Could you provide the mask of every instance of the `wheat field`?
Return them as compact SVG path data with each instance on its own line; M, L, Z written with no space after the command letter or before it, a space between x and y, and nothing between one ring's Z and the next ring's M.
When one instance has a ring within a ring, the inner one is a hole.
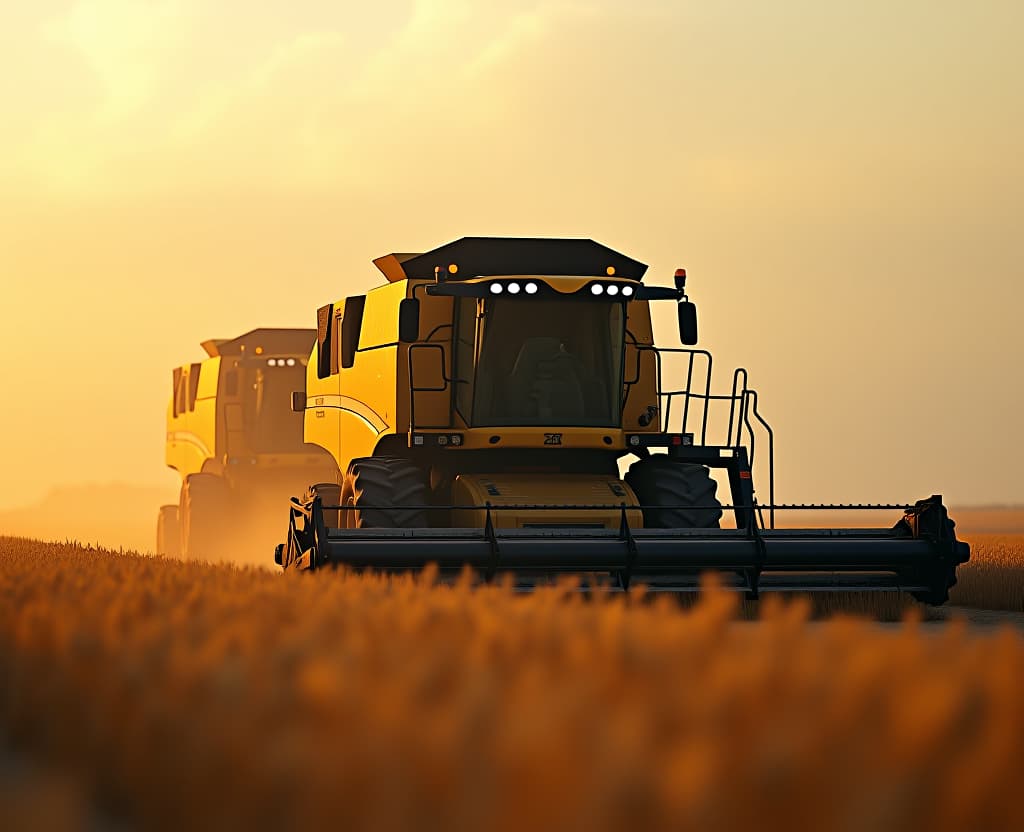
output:
M971 560L958 569L958 583L950 592L950 603L978 608L1024 612L1024 534L976 534L966 537L971 546Z
M736 598L711 590L688 611L667 600L582 598L556 589L521 597L501 588L437 587L428 575L395 579L339 574L308 576L177 561L0 537L0 718L9 752L59 780L63 803L46 800L47 788L0 789L0 818L56 818L62 828L128 828L577 829L963 829L1024 828L1024 807L1017 792L1024 756L1024 639L1012 629L974 634L961 624L922 631L913 623L891 632L852 618L809 624L806 605L763 602L760 623L736 622Z

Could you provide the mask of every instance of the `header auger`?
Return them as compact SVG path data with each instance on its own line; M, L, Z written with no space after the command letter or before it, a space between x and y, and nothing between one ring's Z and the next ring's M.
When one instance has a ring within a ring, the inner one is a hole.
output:
M390 571L417 569L436 562L443 577L470 565L485 579L510 572L524 589L568 572L623 590L640 581L653 591L695 589L702 571L717 570L728 585L754 597L766 590L906 590L925 603L943 603L967 552L937 495L912 505L881 507L904 512L891 527L868 529L775 529L775 506L773 436L742 368L734 372L729 393L712 393L712 356L697 344L696 308L686 295L686 271L678 270L673 288L644 285L645 265L590 240L464 238L422 255L393 254L375 260L388 284L319 309L316 345L308 365L306 391L294 393L294 407L304 413L305 441L328 450L337 465L333 480L317 483L292 500L287 538L274 557L286 569L314 569L333 566ZM655 346L649 305L653 300L676 303L682 349ZM756 500L752 470L756 444L768 483L766 505ZM731 498L722 506L710 468L723 471ZM736 528L720 528L723 511L731 512ZM619 461L637 457L620 478Z

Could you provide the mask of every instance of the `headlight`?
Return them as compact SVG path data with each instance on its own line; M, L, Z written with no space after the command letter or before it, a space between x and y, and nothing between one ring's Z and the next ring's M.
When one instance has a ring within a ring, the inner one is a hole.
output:
M629 297L633 295L634 291L633 287L629 286L622 286L622 295L625 297Z
M498 283L492 283L490 286L490 290L491 294L497 295L502 293L504 288L502 284Z
M602 295L604 291L604 287L600 284L593 284L591 287L591 291L594 296L598 296Z
M527 294L533 295L538 292L538 287L536 283L530 282L525 285L525 290Z
M610 296L616 296L619 291L619 286L612 284L607 287L607 294Z
M514 295L519 293L520 289L520 285L516 282L510 282L507 287L509 293Z

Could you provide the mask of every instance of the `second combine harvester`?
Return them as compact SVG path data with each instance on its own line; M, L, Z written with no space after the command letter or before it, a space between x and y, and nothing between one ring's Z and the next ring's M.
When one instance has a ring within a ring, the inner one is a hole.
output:
M727 585L755 596L765 590L903 589L926 603L943 603L968 552L938 496L907 506L892 527L868 529L775 529L773 505L757 506L751 468L756 435L773 484L771 431L757 412L756 393L747 387L745 370L736 371L729 394L712 394L710 353L655 346L649 302L660 301L677 305L680 340L689 347L697 343L696 312L685 291L685 271L677 272L674 288L644 285L645 265L591 240L464 238L423 254L393 254L374 260L388 284L319 309L316 346L308 366L305 392L295 392L293 408L304 411L304 441L326 448L338 466L333 481L313 484L302 498L293 498L287 540L276 548L276 562L288 569L340 566L398 572L437 563L443 577L469 565L486 579L512 571L519 586L532 586L562 572L596 576L615 589L640 581L652 590L691 590L708 569L722 573ZM728 480L736 528L719 528L723 511L709 467L721 468ZM707 442L715 411L721 411L721 443ZM636 458L620 479L619 461L631 455ZM671 362L678 364L679 378L666 378Z

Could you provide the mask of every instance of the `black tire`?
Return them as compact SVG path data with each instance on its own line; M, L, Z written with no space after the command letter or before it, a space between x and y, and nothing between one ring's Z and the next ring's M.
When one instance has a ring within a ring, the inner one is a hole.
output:
M180 556L180 536L179 507L175 505L167 505L159 507L156 536L156 551L158 555L176 558Z
M227 488L222 478L208 474L195 474L187 477L182 487L180 508L181 526L181 552L186 559L200 559L215 560L222 545L222 537L230 527L228 512Z
M429 492L424 472L406 458L380 456L355 459L350 465L342 487L342 505L352 505L356 510L344 512L346 517L341 520L350 528L420 528L429 526L427 510L403 508L408 505L423 506L429 503ZM400 506L396 508L373 508L359 509L360 505L377 506Z
M342 505L342 487L336 483L316 483L308 488L301 501L308 506L316 497L320 497L322 506L335 506ZM325 525L330 528L346 528L345 512L337 510L325 509L324 514Z
M634 492L642 505L656 507L643 510L645 528L719 528L722 514L721 504L716 496L717 484L705 466L677 461L665 454L650 456L633 463L624 477L625 482Z

